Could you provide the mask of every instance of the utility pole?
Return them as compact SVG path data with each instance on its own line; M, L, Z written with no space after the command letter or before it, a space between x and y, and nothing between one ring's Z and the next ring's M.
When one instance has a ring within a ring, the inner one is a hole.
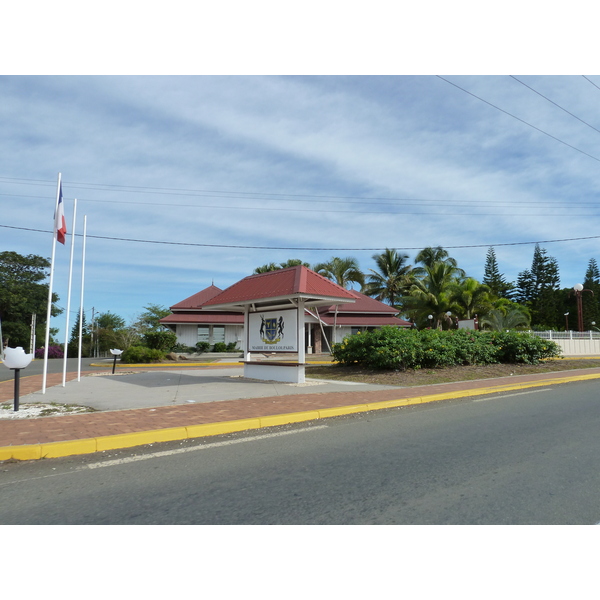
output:
M36 314L32 314L31 324L30 341L30 353L33 354L35 353L36 339L36 332L35 334L36 326L36 320L37 316Z
M95 345L95 309L96 308L92 307L92 312L91 333L91 351L92 357L96 358Z

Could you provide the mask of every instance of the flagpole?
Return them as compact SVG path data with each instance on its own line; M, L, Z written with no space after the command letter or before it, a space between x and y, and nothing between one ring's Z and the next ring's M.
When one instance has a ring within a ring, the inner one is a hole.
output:
M70 261L68 282L67 303L65 326L65 340L64 349L63 370L62 387L65 387L66 383L66 376L68 355L69 324L71 300L72 280L73 258L74 254L75 238L76 217L77 207L77 199L74 199L74 207L71 238Z
M45 340L44 351L43 376L42 385L42 394L45 394L46 390L47 374L50 325L52 302L52 294L54 271L54 265L57 235L55 225L53 225L53 237L50 272L49 289L47 309ZM60 197L61 185L61 173L58 174L57 194L55 206L55 216L58 209L58 205Z
M83 238L82 261L81 288L80 302L79 335L78 364L78 381L80 381L81 375L82 340L82 333L83 313L84 287L85 265L86 242L87 220L87 216L84 214L83 229Z

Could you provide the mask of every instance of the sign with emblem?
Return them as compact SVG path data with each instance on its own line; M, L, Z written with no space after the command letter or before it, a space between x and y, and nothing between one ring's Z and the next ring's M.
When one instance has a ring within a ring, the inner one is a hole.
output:
M249 314L249 351L256 352L298 352L297 331L297 311L293 309L292 310L276 311L263 311Z

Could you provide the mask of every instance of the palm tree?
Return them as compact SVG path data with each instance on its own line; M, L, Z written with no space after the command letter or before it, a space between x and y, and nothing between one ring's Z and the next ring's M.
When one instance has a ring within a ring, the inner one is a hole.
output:
M346 258L332 257L328 262L320 263L314 266L313 270L319 274L333 281L340 286L350 290L353 283L357 283L362 287L364 284L364 275L360 269L357 260L351 257Z
M303 266L309 268L311 268L310 267L309 263L304 262L300 259L290 259L282 263L280 263L279 268L283 269L298 266Z
M447 264L457 269L456 274L462 277L465 277L465 272L457 267L457 262L454 258L450 257L448 252L440 246L435 247L426 247L417 254L415 258L415 264L420 266L415 267L415 275L422 276L426 275L426 269L432 267L439 262Z
M450 291L452 298L457 305L457 312L459 317L467 319L471 319L474 314L483 314L491 309L490 288L473 278L467 278L462 281L454 283L451 287Z
M530 319L524 307L514 306L507 310L497 309L493 309L484 317L480 321L480 325L496 331L514 329L521 326L528 327L530 323Z
M406 262L409 257L407 254L400 254L394 249L386 248L383 253L371 256L375 260L377 267L377 271L372 269L369 270L368 280L364 288L364 293L381 301L387 301L391 306L395 306L397 301L406 293L414 281L412 271L412 267Z
M415 279L407 295L403 300L403 304L414 321L418 321L423 325L429 321L429 314L433 317L432 327L441 328L443 322L449 320L448 312L455 313L460 310L452 291L463 271L449 262L435 262L430 266L425 266L420 270L423 276Z
M278 264L271 262L256 268L253 272L253 274L259 274L278 270L296 266L304 266L308 268L311 266L309 264L304 262L299 259L290 259L286 261Z

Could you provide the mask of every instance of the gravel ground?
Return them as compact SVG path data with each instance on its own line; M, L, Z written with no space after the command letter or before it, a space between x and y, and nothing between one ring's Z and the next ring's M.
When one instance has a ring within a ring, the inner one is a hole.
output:
M92 409L85 407L52 403L46 403L20 404L18 412L13 410L13 401L0 403L0 419L20 419L53 416L59 416L69 414L73 414L85 412L92 412Z

